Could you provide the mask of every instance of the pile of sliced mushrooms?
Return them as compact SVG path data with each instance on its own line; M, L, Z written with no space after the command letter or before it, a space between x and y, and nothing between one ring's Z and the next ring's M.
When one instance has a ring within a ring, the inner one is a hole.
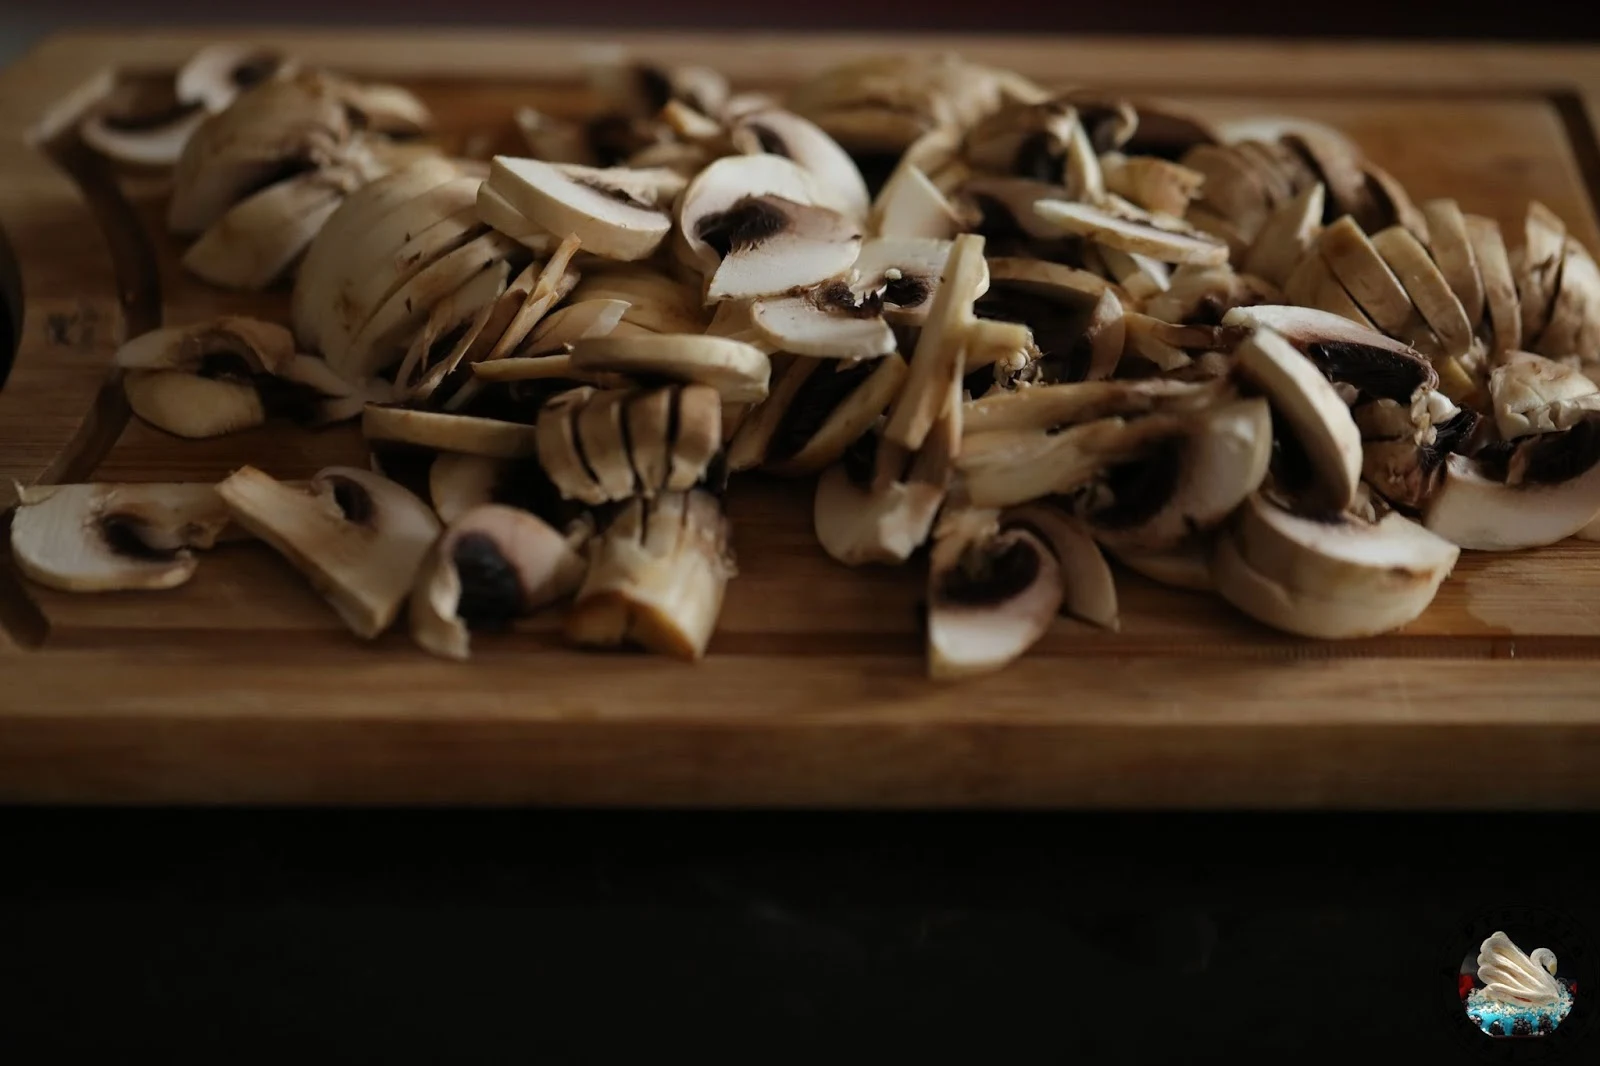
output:
M255 49L203 51L175 79L167 112L137 122L126 101L88 121L84 138L122 163L174 166L169 224L194 275L232 289L293 288L288 323L223 317L134 336L115 355L135 415L177 436L200 439L285 419L314 427L359 419L372 462L290 484L248 465L218 484L87 484L25 489L11 532L17 561L32 580L73 591L176 587L216 543L255 537L287 557L361 638L404 624L427 652L466 659L473 636L557 607L576 646L631 646L692 660L706 653L735 564L725 502L730 479L775 477L812 496L816 542L843 567L925 565L927 671L937 679L991 672L1025 653L1062 614L1114 631L1120 624L1112 561L1161 584L1214 593L1259 622L1302 637L1354 639L1406 626L1426 609L1464 550L1515 551L1600 532L1600 270L1559 218L1537 202L1512 232L1446 198L1421 203L1336 129L1288 118L1212 125L1162 105L1086 90L1057 91L951 55L883 57L832 68L781 97L734 91L714 70L627 63L593 70L604 108L583 119L520 111L526 155L460 159L431 146L428 109L403 89L360 82Z

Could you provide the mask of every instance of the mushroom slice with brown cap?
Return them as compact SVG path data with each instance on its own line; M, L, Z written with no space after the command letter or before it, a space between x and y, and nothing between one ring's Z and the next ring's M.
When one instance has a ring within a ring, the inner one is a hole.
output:
M1461 304L1467 319L1474 326L1483 319L1485 308L1484 282L1479 269L1473 242L1468 230L1467 219L1457 202L1451 199L1435 199L1423 203L1420 208L1426 220L1429 237L1428 249L1441 274Z
M1211 569L1219 593L1241 611L1270 626L1299 635L1324 639L1347 639L1384 633L1416 620L1426 609L1459 556L1457 547L1396 512L1374 523L1348 515L1314 519L1296 515L1258 493L1246 501L1235 524L1216 539Z
M1173 263L1223 264L1229 260L1229 249L1225 243L1184 223L1149 214L1129 205L1115 214L1102 208L1080 203L1046 199L1034 203L1034 214L1055 228L1057 232L1091 238L1103 245Z
M1312 251L1321 233L1326 187L1319 182L1301 191L1292 199L1278 206L1255 237L1243 261L1243 272L1257 276L1281 288L1285 285L1296 264Z
M720 613L727 582L737 571L728 543L728 523L718 499L708 492L667 492L651 500L631 499L590 544L590 566L567 618L566 633L580 645L611 646L633 643L655 652L693 661L703 657Z
M870 208L870 198L866 184L856 163L830 136L814 123L792 112L776 109L763 109L740 115L730 131L732 142L743 153L767 152L793 160L815 177L818 204L832 208L857 221L864 221Z
M571 356L573 369L586 372L608 372L638 376L647 380L667 380L711 385L729 402L754 402L766 397L770 372L770 360L765 353L751 345L721 337L690 335L662 335L626 337L611 336L580 340L573 345Z
M1132 428L1149 441L1138 458L1106 467L1082 510L1098 541L1148 551L1171 550L1196 533L1217 527L1265 479L1272 452L1272 425L1268 404L1262 399L1245 399L1187 416L1152 415L1141 421L1170 422L1172 431L1158 434L1135 422Z
M1464 309L1446 279L1425 248L1410 232L1401 227L1391 227L1372 235L1372 244L1403 285L1414 306L1440 343L1446 357L1458 359L1467 354L1473 343L1473 329Z
M1064 588L1057 559L1039 537L1022 527L1000 530L995 511L965 511L944 515L935 531L928 576L927 657L929 676L936 680L952 680L994 672L1023 655L1047 630L1060 609Z
M873 201L868 220L869 231L879 238L950 240L963 229L965 220L941 189L916 165L906 162L898 166Z
M1031 533L1049 548L1058 563L1063 593L1061 612L1111 631L1120 630L1117 595L1113 575L1094 539L1077 519L1063 511L1047 504L1035 503L1008 508L999 515L1000 530L1022 529Z
M412 636L419 646L434 654L462 661L470 656L470 633L506 629L513 620L571 596L582 582L587 563L569 538L529 512L496 504L484 504L457 518L437 541L421 568L410 598L409 620Z
M481 182L479 186L474 207L477 219L483 224L507 236L540 255L548 255L555 247L558 237L543 226L528 218L500 193L486 182Z
M1600 412L1588 412L1583 419L1565 431L1526 438L1516 445L1503 467L1489 459L1452 455L1447 460L1442 483L1426 505L1423 522L1431 530L1465 549L1488 551L1516 550L1553 544L1583 529L1600 511Z
M741 198L719 214L702 217L696 234L722 256L707 286L707 301L767 296L813 285L846 272L859 254L861 236L860 227L835 211L770 195Z
M492 163L489 184L524 215L556 235L576 234L588 252L608 258L627 261L643 259L653 254L672 229L668 212L640 199L610 178L607 170L566 165L566 169L535 160L496 155Z
M738 229L754 230L759 218L772 222L767 213L752 209L728 215L738 202L772 196L794 203L816 204L816 179L796 163L780 156L765 154L724 157L709 164L691 181L677 201L676 220L688 261L708 277L714 274L726 252L707 241L706 234L726 236ZM772 228L769 224L764 235L769 235Z
M860 364L848 370L841 366L821 367L785 420L778 427L766 452L763 469L773 475L792 477L817 473L839 461L856 442L865 436L896 397L909 371L904 359L893 353L870 364ZM825 412L819 425L814 421Z
M1589 412L1600 410L1600 386L1577 369L1531 353L1511 352L1489 377L1489 391L1493 406L1496 426L1502 440L1511 440L1533 434L1568 430L1586 418Z
M514 458L535 454L539 451L535 427L501 420L368 403L362 414L362 433L370 441L381 441L493 458Z
M1224 326L1267 327L1279 333L1335 383L1349 384L1367 396L1392 399L1413 412L1421 412L1428 394L1438 387L1438 375L1429 361L1412 348L1370 328L1362 327L1336 314L1304 307L1265 305L1233 309L1223 319Z
M1546 327L1535 343L1538 352L1554 357L1580 355L1589 360L1600 358L1600 353L1593 345L1600 343L1600 272L1593 259L1581 244L1569 236L1565 240L1559 285Z
M1187 166L1150 156L1129 156L1118 154L1101 156L1100 162L1107 191L1123 198L1154 214L1183 217L1194 200L1198 197L1205 176Z
M74 592L173 588L189 580L199 564L192 550L212 548L229 520L228 512L211 484L156 483L144 484L91 483L18 488L19 503L12 518L10 535L13 556L24 576L47 587Z
M1262 391L1306 455L1313 474L1312 482L1300 500L1304 507L1340 513L1354 502L1362 468L1362 439L1348 407L1319 368L1271 328L1258 327L1233 350L1239 373Z
M347 194L373 175L355 168L328 167L277 182L234 205L202 234L181 258L185 268L211 284L238 290L262 290L284 275L310 243Z
M1491 344L1491 354L1497 357L1507 351L1518 349L1522 343L1521 305L1506 245L1499 225L1495 220L1477 215L1467 215L1465 221L1478 269L1482 278Z
M235 521L285 556L332 606L355 634L368 640L381 634L394 622L428 550L440 533L440 522L424 502L394 482L368 471L349 467L328 467L317 473L307 490L287 485L248 465L221 482L216 489Z
M774 299L757 299L751 309L752 323L769 344L777 349L804 356L841 359L862 359L878 357L894 351L897 342L893 331L882 315L880 298L872 296L860 301L845 281L837 280L814 287L799 295Z
M1511 262L1519 296L1523 339L1530 346L1536 346L1547 325L1558 291L1565 249L1566 225L1556 214L1539 201L1530 201L1526 217L1522 242Z

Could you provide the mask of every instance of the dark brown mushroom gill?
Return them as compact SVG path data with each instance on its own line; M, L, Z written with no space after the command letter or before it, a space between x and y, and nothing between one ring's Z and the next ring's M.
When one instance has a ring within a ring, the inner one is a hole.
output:
M954 566L940 576L935 584L934 595L938 602L971 607L989 606L1006 602L1028 588L1038 577L1042 563L1037 550L1027 538L1003 533L989 540L969 545L963 550Z
M1085 495L1085 516L1092 525L1107 530L1128 529L1141 525L1159 513L1178 489L1182 473L1186 436L1179 431L1152 443L1139 459L1110 466Z
M1438 374L1424 356L1410 356L1385 348L1341 341L1317 341L1295 344L1331 381L1349 384L1370 397L1391 399L1403 405L1408 404L1419 389L1430 390L1438 386Z
M1508 484L1553 485L1562 484L1588 472L1600 461L1600 412L1591 412L1584 419L1565 431L1537 435L1519 443L1511 453L1506 466L1506 480Z
M876 361L862 361L851 366L837 369L826 364L809 374L788 407L770 441L766 456L770 462L781 462L798 454L821 428L833 411L851 395L857 387L877 370Z
M472 631L504 630L522 613L525 599L518 570L507 558L494 538L483 532L474 531L461 534L451 550L451 562L458 575L460 591L456 614Z
M696 236L722 257L753 248L785 231L790 223L790 218L781 205L787 202L778 197L746 195L737 200L726 209L703 217L696 226Z
M184 546L181 541L168 544L155 543L154 531L148 522L137 516L113 512L100 515L95 521L95 526L103 542L113 554L137 561L166 562L178 558Z
M1031 330L1038 357L1034 379L1040 383L1069 383L1085 380L1091 368L1092 350L1088 331L1097 302L1086 294L1080 303L1071 303L1002 282L993 282L988 292L974 303L974 314L979 318L1023 324ZM973 373L980 376L987 370L992 381L992 368L985 367Z

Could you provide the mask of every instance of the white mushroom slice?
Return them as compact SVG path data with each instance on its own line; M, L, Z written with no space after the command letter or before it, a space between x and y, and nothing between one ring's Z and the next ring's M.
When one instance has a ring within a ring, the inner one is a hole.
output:
M1534 434L1568 430L1585 418L1588 412L1600 409L1600 386L1577 369L1531 353L1511 352L1489 377L1489 389L1497 428L1503 441Z
M1318 241L1318 250L1334 275L1375 325L1388 334L1410 342L1423 326L1423 321L1408 292L1374 245L1350 215L1345 215L1324 229Z
M511 461L457 453L443 452L435 456L428 467L428 484L429 500L441 521L448 525L476 507L494 502L497 490L513 466Z
M787 360L781 367L775 367L768 395L742 418L728 445L728 469L732 472L753 469L763 464L775 435L786 420L793 405L811 377L818 372L833 372L818 359L802 356Z
M91 483L18 488L19 503L12 517L10 535L13 557L25 577L48 587L75 592L172 588L185 583L199 566L192 550L212 548L229 520L227 510L211 485L172 483L131 484Z
M977 507L1008 507L1055 495L1068 495L1088 486L1102 469L1139 458L1149 437L1144 430L1135 430L1121 417L1108 417L1071 426L1059 432L1008 429L967 435L962 441L955 463L967 501Z
M819 544L833 560L852 567L880 564L897 565L906 561L927 539L946 492L942 484L918 479L894 481L879 490L858 483L843 463L828 467L818 479L813 507L813 528Z
M1457 548L1395 512L1375 524L1345 516L1333 522L1300 518L1256 496L1244 506L1250 528L1226 531L1216 539L1211 570L1219 594L1237 608L1261 622L1290 633L1322 639L1345 639L1379 635L1412 622L1425 611L1458 557Z
M524 273L531 275L531 283L522 302L503 330L496 333L484 358L490 360L503 358L520 349L551 308L574 292L580 279L570 265L580 245L576 236L569 236L560 243L549 258L541 265L530 265Z
M259 393L253 384L235 380L210 378L179 371L129 371L122 382L132 412L150 425L187 439L210 438L258 426L266 422L266 412Z
M523 510L488 503L460 515L439 538L421 567L410 598L409 625L416 644L434 654L462 661L470 656L470 632L506 629L512 620L573 595L582 582L587 564L568 538L537 517Z
M853 444L865 436L899 392L909 372L907 362L895 352L873 363L871 373L834 407L818 429L792 456L776 460L769 456L763 468L766 472L780 476L802 476L817 473L839 461ZM832 368L824 367L819 373L837 373Z
M1430 362L1413 349L1370 328L1357 325L1336 314L1305 307L1262 305L1235 308L1222 318L1223 327L1265 327L1278 332L1337 385L1349 385L1371 397L1391 399L1413 412L1414 417L1423 418L1429 394L1438 387L1439 377Z
M1064 190L1059 185L1023 178L979 176L969 181L961 189L963 200L973 203L978 216L971 221L975 224L980 220L1007 231L1018 230L1028 238L1044 241L1060 237L1062 232L1059 225L1039 215L1035 208L1040 202L1059 202Z
M177 72L172 83L178 101L200 106L210 113L222 112L236 99L241 91L266 80L293 72L299 65L280 52L251 45L220 43L200 48Z
M1261 279L1235 273L1230 266L1203 266L1186 263L1171 273L1166 289L1145 299L1141 309L1147 315L1173 323L1213 322L1217 316L1236 306L1282 302L1283 297L1273 286Z
M795 203L816 204L816 180L797 163L779 156L764 154L725 157L709 164L692 180L679 199L676 214L677 228L685 246L689 264L696 265L704 275L713 275L724 255L709 244L701 232L704 227L716 225L736 203L747 198L774 196Z
M1600 344L1600 270L1584 247L1569 236L1565 242L1558 292L1552 305L1549 320L1536 345L1541 354L1559 357L1577 354L1592 360L1600 353L1591 345Z
M1091 203L1100 203L1106 201L1106 190L1104 176L1097 154L1081 122L1075 117L1068 134L1064 183L1069 197Z
M1325 187L1319 182L1303 190L1292 199L1278 206L1257 234L1243 262L1243 270L1280 287L1285 286L1296 265L1312 252L1321 233L1325 201Z
M925 238L892 238L878 237L864 240L853 267L854 280L850 287L859 296L876 295L883 305L885 318L900 324L918 324L925 321L941 276L947 264L952 244L948 241ZM977 295L981 296L989 288L987 265Z
M624 425L624 410L632 390L602 390L591 395L576 416L574 431L577 444L586 466L593 474L600 491L608 501L625 499L635 494L636 483Z
M1388 227L1371 237L1372 244L1401 282L1415 307L1441 344L1445 355L1453 359L1460 359L1470 350L1473 339L1472 324L1446 279L1421 243L1405 227Z
M927 657L929 677L936 680L953 680L994 672L1023 655L1044 634L1060 609L1063 589L1059 565L1053 553L1031 531L1016 528L970 537L961 532L942 538L935 534L928 579Z
M692 661L703 657L720 612L726 585L737 569L728 546L728 524L718 500L707 492L665 493L650 501L632 499L592 543L589 569L567 619L566 634L580 645L607 646L634 643L652 651Z
M148 118L136 116L119 116L97 112L86 117L79 127L79 134L89 147L118 162L134 166L169 167L177 163L187 142L206 119L208 112L196 106L179 106Z
M536 450L542 467L563 498L577 500L593 507L607 501L607 494L594 471L586 461L577 429L577 421L585 407L597 391L591 387L580 387L559 394L548 401L539 413L536 428Z
M282 276L314 239L318 231L339 206L346 194L362 182L360 173L328 168L293 177L272 185L234 205L186 250L181 260L185 268L213 285L240 290L262 290Z
M217 490L235 521L278 551L303 573L356 635L371 640L393 624L426 554L440 533L440 522L425 503L399 485L369 471L345 467L328 467L313 477L309 491L278 482L255 467L244 466L218 485Z
M1284 296L1289 303L1331 314L1368 329L1374 329L1374 323L1355 301L1334 274L1325 258L1319 252L1313 251L1305 255L1293 269L1284 284Z
M1233 352L1239 372L1262 391L1303 450L1314 477L1301 502L1304 506L1336 513L1346 510L1354 501L1362 470L1362 440L1349 408L1320 369L1279 334L1269 328L1257 327Z
M395 380L402 389L422 397L430 395L441 379L433 373L452 358L459 359L503 301L520 302L522 291L514 290L507 296L509 264L502 261L493 264L432 305L421 328L413 336L395 372Z
M1056 200L1040 200L1033 205L1035 215L1055 227L1059 232L1090 238L1105 246L1144 255L1169 263L1223 264L1229 260L1229 249L1225 243L1176 221L1149 215L1143 218L1123 218L1091 205Z
M493 160L489 184L526 217L558 236L576 234L590 253L627 262L651 256L672 229L669 214L643 202L608 179L606 170L586 168L581 176L574 176L574 165L567 165L567 173L559 166L534 160L497 155Z
M707 301L759 297L817 284L846 272L858 256L861 236L858 227L836 211L768 195L739 199L721 213L701 217L696 236L723 255L707 287Z
M399 85L344 79L338 83L338 93L345 106L359 116L362 128L380 133L399 136L413 136L427 132L433 127L433 117L426 105L412 92Z
M649 378L712 385L725 399L732 402L754 402L766 397L771 366L767 354L747 344L721 337L681 335L622 337L614 335L580 340L573 345L571 356L573 369L586 372L609 372Z
M914 164L903 162L891 175L873 202L868 221L869 232L880 238L907 238L949 241L963 229L963 218L943 192Z
M1425 507L1424 522L1429 529L1467 550L1502 551L1540 547L1558 542L1586 527L1600 511L1600 437L1592 417L1563 433L1531 438L1518 449L1531 449L1532 460L1520 484L1512 485L1496 477L1483 463L1457 454L1446 459L1443 481Z
M363 410L362 433L370 441L383 441L498 459L515 458L539 453L535 426L477 417L370 404Z
M1058 564L1063 593L1061 608L1062 612L1110 631L1120 631L1118 603L1114 579L1098 544L1078 520L1065 512L1044 504L1030 504L1006 509L999 517L1000 529L1022 528L1030 532L1049 547Z
M1107 191L1121 197L1154 214L1184 217L1191 202L1197 198L1205 176L1178 163L1151 156L1126 156L1119 153L1109 153L1099 158Z
M391 212L397 211L430 189L460 175L455 165L442 157L429 156L376 179L350 194L326 221L307 250L297 270L291 306L291 316L296 337L304 349L326 353L323 331L346 319L334 305L333 296L348 254L357 240ZM348 322L347 338L361 324Z
M183 326L150 330L125 342L114 355L114 365L129 370L176 370L202 374L218 362L226 362L226 369L251 373L272 373L282 370L295 356L294 338L287 329L275 323L239 316L223 316Z
M690 384L677 389L675 399L677 414L672 446L669 472L665 487L668 491L681 492L694 488L705 476L715 456L722 448L723 434L721 421L722 403L716 390L708 386Z
M1484 283L1479 269L1472 239L1469 234L1466 218L1457 202L1450 199L1436 199L1422 203L1421 209L1426 221L1429 237L1428 249L1439 270L1461 304L1468 321L1475 326L1483 318L1485 307Z
M1162 552L1147 552L1108 546L1107 551L1120 563L1133 572L1167 587L1197 592L1214 592L1216 587L1211 574L1212 543L1210 539L1200 538L1186 542L1171 550Z
M866 219L870 204L868 189L854 160L819 126L791 112L774 109L742 114L732 131L733 143L744 153L768 152L793 160L816 178L817 202L860 222Z
M873 358L893 352L897 343L894 333L881 314L876 300L860 305L846 282L838 281L824 284L793 297L757 299L752 307L752 322L767 342L778 349L799 355L839 359Z
M1529 205L1525 221L1523 240L1512 265L1520 300L1523 341L1531 347L1536 346L1547 325L1557 294L1565 249L1566 225L1554 212L1538 201L1532 201Z
M1205 176L1198 202L1236 227L1246 242L1252 242L1270 217L1273 205L1266 187L1250 164L1235 147L1199 143L1184 154L1181 163Z
M1492 219L1477 215L1467 215L1465 220L1477 267L1482 278L1491 345L1490 354L1496 358L1507 351L1519 349L1522 343L1521 305L1507 249L1498 223Z
M515 357L522 358L552 355L565 352L579 340L607 336L622 319L629 306L625 300L592 298L574 302L544 317L515 352Z
M654 270L638 266L624 266L587 272L572 296L574 302L601 299L623 300L629 304L622 320L657 333L697 333L708 328L700 291Z
M1147 256L1128 253L1111 247L1096 247L1095 251L1105 265L1110 276L1116 281L1135 303L1170 288L1172 272L1165 263Z
M560 239L544 227L525 216L502 194L486 182L481 182L478 188L474 207L477 219L484 224L534 251L535 255L548 255Z

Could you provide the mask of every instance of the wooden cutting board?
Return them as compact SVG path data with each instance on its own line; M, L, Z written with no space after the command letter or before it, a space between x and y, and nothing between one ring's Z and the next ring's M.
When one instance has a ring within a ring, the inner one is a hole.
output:
M0 570L0 798L25 801L640 804L655 805L1550 808L1600 805L1600 545L1571 543L1532 553L1464 556L1430 611L1400 634L1346 643L1307 642L1265 630L1210 596L1177 592L1119 572L1124 628L1112 635L1064 620L1022 661L993 677L946 687L922 679L916 569L848 572L824 557L810 533L808 484L738 482L730 500L739 568L708 660L695 666L644 656L566 651L549 620L498 638L477 638L470 664L433 660L398 633L368 646L353 638L289 566L259 545L228 546L206 556L193 583L172 592L71 596L37 588ZM185 277L159 220L167 189L161 176L119 177L80 153L53 162L36 146L102 91L114 69L170 70L215 33L57 37L0 76L0 217L13 255L0 257L21 340L0 400L0 477L22 481L217 479L247 461L285 478L365 457L353 426L317 433L275 428L212 441L180 442L127 417L118 388L102 389L112 351L127 334L229 311L282 316L287 297L225 295ZM1420 199L1447 194L1515 229L1531 196L1549 204L1590 248L1600 248L1593 196L1600 183L1600 51L1581 49L907 38L785 37L612 37L640 57L711 63L745 86L776 86L846 57L888 50L955 48L1037 78L1177 98L1210 117L1290 113L1340 125ZM456 149L517 151L513 112L522 103L560 112L585 105L580 66L601 40L555 34L319 33L253 35L312 61L409 84L431 104Z

